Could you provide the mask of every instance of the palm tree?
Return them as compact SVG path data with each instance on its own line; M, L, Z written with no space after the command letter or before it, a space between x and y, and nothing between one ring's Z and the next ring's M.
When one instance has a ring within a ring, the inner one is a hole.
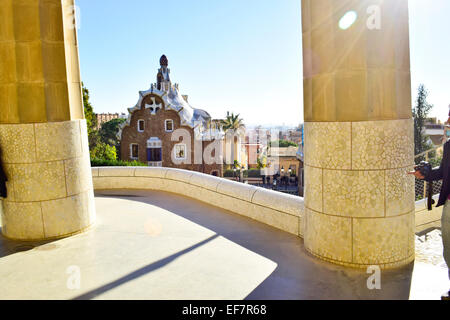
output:
M227 110L227 114L226 119L220 120L220 126L227 136L226 140L230 142L232 146L231 156L234 161L233 165L229 167L240 168L239 162L236 158L237 153L235 153L236 144L238 138L243 132L244 127L243 120L239 118L239 114L235 115Z
M239 118L239 114L235 115L234 114L227 111L227 115L225 119L220 121L220 123L224 131L226 132L230 130L235 131L237 131L243 127L244 127L243 120Z

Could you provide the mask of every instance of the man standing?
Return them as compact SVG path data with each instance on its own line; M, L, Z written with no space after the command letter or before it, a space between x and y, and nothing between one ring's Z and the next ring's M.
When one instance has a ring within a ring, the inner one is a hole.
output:
M444 250L443 251L443 256L449 270L449 279L450 277L450 140L444 144L444 151L442 160L439 168L433 169L425 178L419 170L408 172L419 179L428 181L443 180L438 202L436 207L444 205L441 221L441 231ZM450 290L442 296L442 300L450 300Z

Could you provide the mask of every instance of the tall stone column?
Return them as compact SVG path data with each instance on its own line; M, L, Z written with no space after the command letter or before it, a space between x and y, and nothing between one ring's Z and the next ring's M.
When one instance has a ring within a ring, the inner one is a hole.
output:
M87 129L83 111L76 30L74 27L73 0L0 0L0 144L4 166L9 180L7 184L8 197L2 201L2 232L5 237L18 240L40 240L64 237L81 231L89 227L95 220L92 179L90 169Z
M305 161L305 215L303 226L305 246L309 252L318 257L337 264L358 267L377 265L383 268L390 268L407 264L414 259L414 178L405 173L413 167L413 126L411 106L408 6L407 1L388 0L302 0L304 77Z

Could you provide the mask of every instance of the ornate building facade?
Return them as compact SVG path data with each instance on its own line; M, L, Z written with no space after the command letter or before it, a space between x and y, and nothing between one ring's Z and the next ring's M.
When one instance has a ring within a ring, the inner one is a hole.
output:
M128 109L129 113L127 121L123 123L118 134L118 138L121 142L121 160L135 160L148 163L149 166L168 167L173 167L201 172L218 176L223 176L223 158L222 154L224 134L211 119L209 113L203 110L194 108L188 103L187 95L180 95L178 84L171 83L167 57L163 55L160 59L160 67L157 74L157 82L151 85L149 90L139 92L139 102L133 107Z

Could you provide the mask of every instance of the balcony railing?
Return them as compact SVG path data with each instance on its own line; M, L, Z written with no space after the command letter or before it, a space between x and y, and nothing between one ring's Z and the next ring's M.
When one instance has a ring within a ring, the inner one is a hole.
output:
M415 156L415 163L417 164L421 161L426 161L431 163L434 167L438 166L442 158L443 150L443 144L434 147L430 149ZM415 179L415 200L417 201L426 198L426 194L428 185L428 182L422 181L424 180ZM442 180L433 182L433 195L439 194L442 183Z

